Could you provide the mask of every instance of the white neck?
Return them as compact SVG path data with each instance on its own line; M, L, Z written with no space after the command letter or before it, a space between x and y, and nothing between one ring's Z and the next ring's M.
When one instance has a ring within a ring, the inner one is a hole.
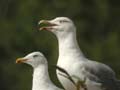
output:
M84 56L81 51L77 42L76 37L76 32L69 32L71 33L66 33L68 34L64 35L64 37L57 36L59 45L59 56L58 65L62 64L60 63L71 62L69 60L74 60L76 59L73 59L73 55L75 57L84 57ZM66 58L66 61L63 60L65 60ZM68 61L68 57L69 59Z
M48 66L46 65L41 65L39 66L34 69L33 76L33 83L32 90L45 90L46 87L49 87L47 86L51 84L52 86L52 81L51 83L48 72Z

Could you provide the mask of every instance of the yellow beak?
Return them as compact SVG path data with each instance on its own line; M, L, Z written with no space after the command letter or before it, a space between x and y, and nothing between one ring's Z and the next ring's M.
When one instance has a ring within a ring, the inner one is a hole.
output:
M23 63L29 59L19 58L17 60L16 58L16 63Z

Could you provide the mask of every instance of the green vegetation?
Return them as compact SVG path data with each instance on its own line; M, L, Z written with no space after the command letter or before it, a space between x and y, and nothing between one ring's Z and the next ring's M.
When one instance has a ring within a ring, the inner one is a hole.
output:
M0 90L31 90L32 80L32 68L24 64L18 65L15 64L15 59L19 57L23 56L33 51L39 51L43 52L48 59L50 64L56 64L56 62L58 55L58 50L57 41L55 36L49 32L45 31L38 31L38 21L42 19L52 19L59 16L66 16L72 19L77 27L77 36L81 49L85 55L89 58L97 61L102 62L112 67L115 71L118 77L120 78L120 23L120 5L119 0L0 0L0 73L1 71L0 78L1 82L0 83ZM50 68L49 72L50 71L51 78L58 86L59 84L57 78L56 80L55 70L51 68Z

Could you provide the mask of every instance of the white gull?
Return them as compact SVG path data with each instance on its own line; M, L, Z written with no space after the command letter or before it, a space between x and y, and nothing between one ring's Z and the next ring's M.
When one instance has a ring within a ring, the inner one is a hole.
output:
M16 63L25 63L31 65L33 68L33 84L32 82L33 86L32 84L32 90L63 90L54 85L50 79L48 71L48 65L47 61L45 57L42 53L38 52L34 52L32 53L31 53L26 56L22 58L18 58L16 61Z
M82 80L86 79L86 83L88 90L120 90L118 86L119 86L120 83L119 82L116 78L114 71L108 66L102 63L96 62L97 61L92 61L86 58L82 53L78 45L78 43L76 39L76 28L73 22L69 18L65 17L58 17L52 20L42 20L38 23L40 24L45 23L43 24L47 24L47 26L41 27L40 30L47 30L55 34L58 40L59 48L59 56L58 60L57 65L63 68L72 76L76 76ZM58 78L63 86L66 90L76 90L76 87L67 79L63 77L59 74L59 71L57 71L57 74Z

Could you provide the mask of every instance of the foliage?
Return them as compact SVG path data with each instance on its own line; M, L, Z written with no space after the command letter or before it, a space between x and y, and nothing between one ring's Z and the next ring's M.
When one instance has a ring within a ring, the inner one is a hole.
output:
M114 69L118 77L120 77L119 73L120 61L119 62L120 56L119 54L120 52L120 9L119 0L50 0L0 0L0 60L1 58L0 67L0 72L1 70L0 78L1 82L0 83L0 89L3 90L31 90L32 78L32 69L25 65L17 65L15 64L15 60L16 58L27 54L33 51L39 51L43 52L48 59L49 64L56 64L58 55L58 49L56 37L52 34L46 31L43 31L39 32L38 29L37 24L39 20L44 19L52 19L58 16L66 16L72 19L77 27L77 37L81 48L83 52L88 58L102 62L109 65L110 66ZM56 80L55 70L54 70L49 69L51 77L52 80L59 85L57 79Z

